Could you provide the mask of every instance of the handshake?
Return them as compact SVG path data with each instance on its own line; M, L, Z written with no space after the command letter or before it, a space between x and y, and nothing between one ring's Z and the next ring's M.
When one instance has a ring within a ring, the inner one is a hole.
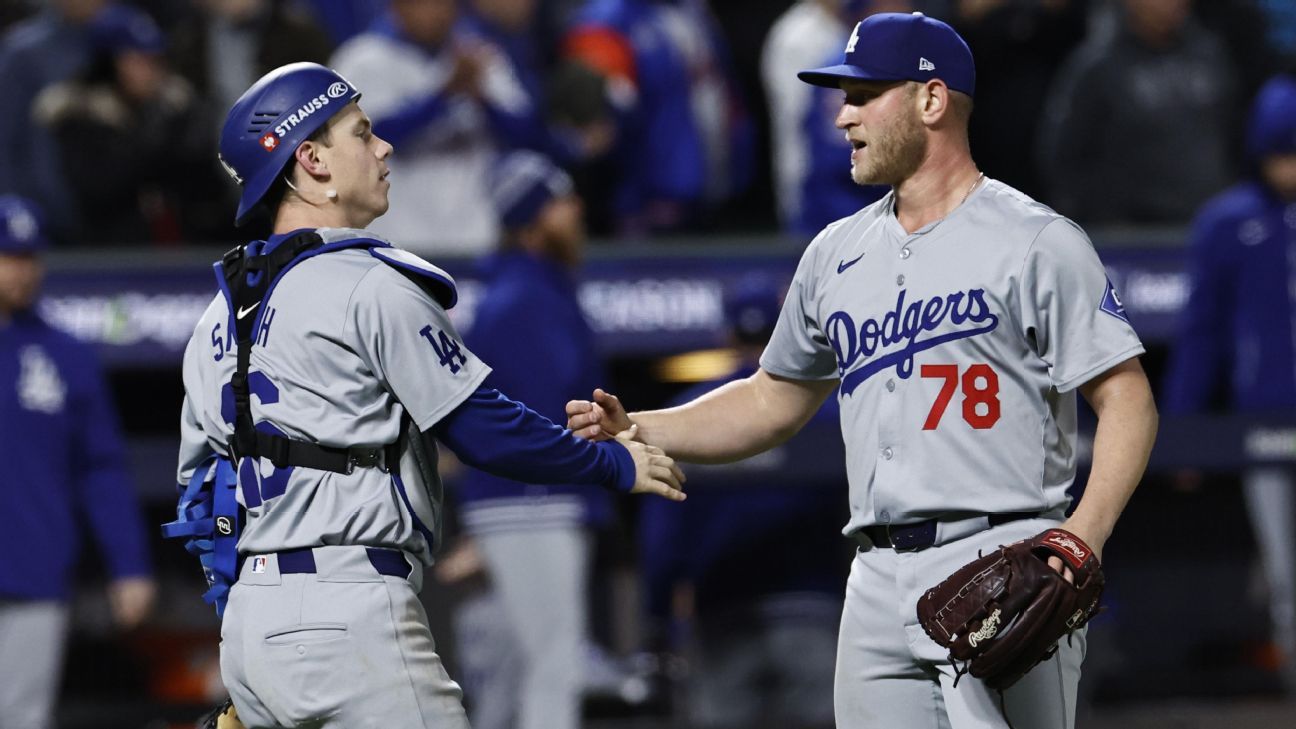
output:
M682 501L686 498L682 485L687 479L673 459L660 448L637 440L638 426L630 418L616 397L600 389L595 389L592 401L572 400L566 404L567 427L575 436L596 442L615 439L629 451L635 463L635 481L630 493L652 493L674 501Z

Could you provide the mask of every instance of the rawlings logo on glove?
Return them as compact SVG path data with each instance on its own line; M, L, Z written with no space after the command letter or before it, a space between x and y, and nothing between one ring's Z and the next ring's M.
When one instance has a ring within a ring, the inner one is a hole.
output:
M983 623L979 629L969 635L968 641L971 646L975 647L980 643L992 638L998 631L1000 623L1001 610L995 609Z
M1059 640L1088 622L1096 614L1104 583L1101 567L1092 550L1079 537L1059 529L1050 529L1031 539L1005 546L968 564L925 593L916 606L920 624L933 640L949 650L954 664L963 663L958 673L969 672L994 689L1005 690L1055 651ZM1074 585L1046 563L1051 556L1059 556L1073 570Z

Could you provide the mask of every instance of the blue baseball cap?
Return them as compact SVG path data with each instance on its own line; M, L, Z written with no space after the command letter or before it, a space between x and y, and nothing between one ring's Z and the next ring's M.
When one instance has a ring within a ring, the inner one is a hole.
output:
M166 38L157 24L147 13L130 7L113 5L106 8L94 16L89 25L89 34L95 48L114 54L130 51L142 51L148 53L162 53L166 47Z
M16 195L2 195L0 199L0 254L27 254L36 253L46 248L48 244L42 230L42 213L35 203Z
M941 21L916 12L911 14L901 13L879 13L857 23L847 44L841 64L799 72L797 77L808 84L838 89L841 79L853 79L869 81L896 81L909 80L923 82L940 78L950 89L973 96L975 86L975 68L972 54L967 44L952 27Z
M219 144L219 158L228 173L243 189L236 215L236 225L243 224L292 159L297 148L330 119L360 97L360 92L337 72L316 63L300 62L279 67L255 82L233 105L222 128Z
M1247 132L1247 151L1251 158L1258 161L1267 156L1296 152L1296 77L1281 74L1270 79L1261 87L1252 106Z
M533 222L549 201L572 194L574 185L568 174L543 155L528 150L516 150L501 156L492 168L490 191L495 208L503 225L507 228L523 227Z

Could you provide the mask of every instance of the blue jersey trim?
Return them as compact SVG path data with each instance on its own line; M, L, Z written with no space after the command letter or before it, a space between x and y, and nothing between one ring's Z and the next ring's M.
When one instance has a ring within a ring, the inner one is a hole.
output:
M381 250L376 247L369 250L371 255L387 264L415 274L436 284L433 293L438 303L448 310L452 309L458 302L456 282L448 273L408 252L391 246L385 246L386 250ZM410 261L406 257L415 259Z
M276 287L286 274L302 262L319 255L349 248L364 247L370 249L378 247L391 247L390 243L371 238L354 238L328 243L299 255L282 268L274 280L270 283L262 300L261 306L254 321L252 331L259 331L262 324L262 318L269 307L269 302Z
M435 535L424 523L419 517L415 511L409 499L407 491L402 478L394 470L391 475L402 502L405 508L413 520L415 527L425 540L429 551L434 551L436 547Z

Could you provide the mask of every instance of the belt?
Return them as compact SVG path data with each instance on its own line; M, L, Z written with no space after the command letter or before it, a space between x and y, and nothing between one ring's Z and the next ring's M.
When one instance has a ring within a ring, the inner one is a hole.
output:
M412 568L402 552L386 549L365 547L369 562L379 574L405 579L409 577ZM275 553L279 574L313 574L317 572L315 557L311 547L280 551ZM241 556L239 561L240 569L246 556Z
M877 525L864 527L852 533L863 549L875 547L893 548L900 551L911 550L916 551L932 546L936 541L939 523L944 520L935 518L920 522L896 525ZM1007 512L981 515L988 521L988 528L1021 520L1042 517L1042 512Z

